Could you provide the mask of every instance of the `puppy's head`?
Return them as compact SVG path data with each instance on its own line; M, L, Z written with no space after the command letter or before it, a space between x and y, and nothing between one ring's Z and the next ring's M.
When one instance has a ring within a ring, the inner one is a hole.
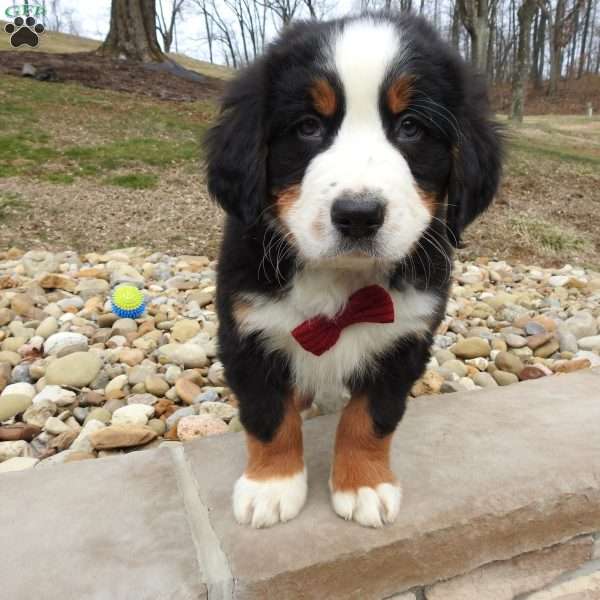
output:
M238 76L225 99L220 119L207 138L209 191L231 215L249 225L260 224L274 227L285 234L300 258L309 261L400 260L409 255L433 223L445 222L444 235L456 246L464 228L491 203L500 175L500 138L489 118L485 87L425 22L417 18L370 15L338 21L296 24L269 48L265 56Z

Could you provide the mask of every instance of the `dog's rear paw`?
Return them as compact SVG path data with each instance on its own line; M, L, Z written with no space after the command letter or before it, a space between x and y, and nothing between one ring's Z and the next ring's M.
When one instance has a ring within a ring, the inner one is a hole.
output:
M307 484L306 471L304 470L290 477L256 480L250 479L243 475L235 484L233 496L233 509L236 520L241 524L250 524L256 528L268 527L294 518L300 511L305 503L307 492Z
M334 510L338 515L347 520L353 520L364 526L373 527L379 527L394 522L399 512L402 494L400 485L396 483L382 483L374 487L363 486L355 490L336 491L332 490L332 502Z

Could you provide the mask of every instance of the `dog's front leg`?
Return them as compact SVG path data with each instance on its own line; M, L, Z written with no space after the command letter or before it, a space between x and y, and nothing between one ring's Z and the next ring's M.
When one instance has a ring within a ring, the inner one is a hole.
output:
M272 430L265 436L264 426L260 432L252 427L254 420L249 412L254 412L259 408L250 404L241 410L242 421L246 428L248 455L248 462L245 472L235 484L233 499L234 514L238 522L259 528L269 526L292 519L299 513L305 503L307 491L306 471L304 466L301 424L302 420L291 395L284 399L281 414L262 415L262 419L274 419Z
M370 400L365 394L353 397L342 413L336 435L333 465L330 482L333 508L338 515L348 520L353 520L365 526L380 527L384 524L393 522L397 517L401 502L401 487L390 467L390 447L393 433L380 434L375 428L370 410Z
M390 466L390 451L393 434L405 410L405 401L410 389L423 370L429 354L427 342L415 340L413 344L403 343L372 368L373 379L366 378L353 392L351 400L342 412L337 430L330 484L332 502L335 512L344 519L353 520L364 526L379 527L395 520L399 512L402 494L400 484Z

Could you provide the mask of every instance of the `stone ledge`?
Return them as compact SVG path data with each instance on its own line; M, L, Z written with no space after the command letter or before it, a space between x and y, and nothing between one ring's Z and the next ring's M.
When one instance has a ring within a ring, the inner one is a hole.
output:
M5 549L0 565L3 594L15 600L30 598L33 589L43 598L145 599L238 598L242 599L385 598L469 574L475 569L559 544L600 529L600 369L471 393L413 400L394 440L393 461L404 486L404 506L397 523L382 530L368 530L336 518L329 505L327 482L336 416L319 418L305 423L305 443L310 489L307 506L296 520L269 530L256 531L234 524L229 503L232 485L243 468L246 453L242 435L232 434L193 442L175 450L161 449L40 470L0 474L0 528ZM592 555L592 537L585 540Z
M600 369L475 393L413 400L394 440L393 461L404 486L403 508L396 524L382 530L369 530L337 518L330 508L327 482L336 416L325 417L308 422L305 427L305 446L310 488L308 503L297 519L264 532L238 527L232 520L229 502L233 482L243 468L245 452L240 439L229 435L184 446L213 525L236 579L236 598L379 598L471 571L475 567L562 542L579 534L600 531Z

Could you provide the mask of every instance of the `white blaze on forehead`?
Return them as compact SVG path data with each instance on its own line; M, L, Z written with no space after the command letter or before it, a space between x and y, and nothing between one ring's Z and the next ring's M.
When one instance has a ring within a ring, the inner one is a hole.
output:
M294 236L301 255L308 260L318 260L339 255L341 238L330 218L332 204L345 193L359 196L365 192L377 196L386 206L386 217L374 240L376 256L382 260L395 261L407 255L428 226L431 216L421 199L409 166L401 152L388 138L380 112L381 96L386 78L405 51L402 39L393 24L368 17L349 22L336 31L330 45L329 68L335 72L342 86L344 101L344 112L341 125L331 144L312 159L303 177L298 201L281 217Z
M360 120L367 124L365 117L375 117L379 122L379 95L383 81L399 50L400 41L396 29L389 23L366 19L350 22L345 26L334 43L333 60L344 89L346 105L346 120L356 121Z

